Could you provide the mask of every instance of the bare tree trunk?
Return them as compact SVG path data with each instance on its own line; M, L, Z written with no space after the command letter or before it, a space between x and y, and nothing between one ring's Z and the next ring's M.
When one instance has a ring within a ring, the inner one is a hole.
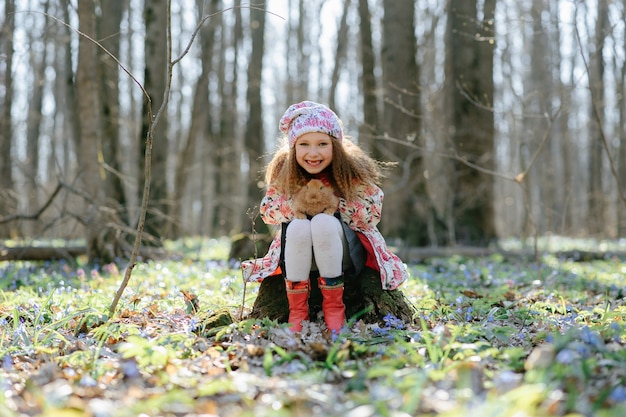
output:
M297 4L298 20L290 19L289 33L287 37L287 87L285 93L286 106L304 99L308 97L309 93L309 77L312 72L310 56L313 54L313 42L304 34L311 33L314 28L311 24L316 19L312 19L311 2L305 4L305 0L298 0ZM296 2L289 2L290 7Z
M262 165L261 158L264 152L264 136L261 91L263 66L264 42L265 12L252 7L250 11L250 22L252 46L248 69L248 88L247 92L248 118L246 125L245 140L247 160L249 168L248 185L248 200L247 209L251 209L259 204L262 194L258 185L261 177ZM246 215L243 219L246 228L250 231L251 227Z
M167 18L167 7L166 0L151 0L144 3L144 16L146 29L145 42L145 58L144 87L152 102L151 109L158 109L163 102L166 83L167 61L167 40L166 36ZM146 215L145 233L157 239L161 238L166 231L168 210L167 169L168 140L167 136L168 126L167 118L165 113L159 123L159 128L154 132L152 156L152 177L149 204L150 209ZM148 119L147 103L144 103L142 126L140 140L142 145L140 155L144 155L146 144L145 140L150 123ZM143 157L139 159L140 184L144 183ZM140 193L144 192L140 187Z
M241 216L232 216L232 213L245 211L242 202L242 188L241 157L243 150L243 136L237 129L239 122L237 110L238 71L239 53L243 36L241 21L241 9L236 5L233 11L235 15L235 23L232 29L222 25L222 44L220 49L224 52L228 50L233 51L232 61L227 60L225 54L221 57L219 76L221 104L220 112L221 116L219 135L223 151L223 157L220 163L221 180L218 186L218 199L219 203L216 219L218 233L222 235L231 234L242 230ZM230 32L230 36L226 35Z
M383 130L385 135L397 140L412 143L418 139L420 132L420 106L419 71L416 60L417 42L415 36L415 6L413 2L404 1L384 0L382 60L383 75L384 113ZM392 172L384 185L386 213L381 223L381 230L387 237L400 237L406 239L411 244L425 244L426 240L423 213L419 213L413 196L423 194L424 184L420 167L421 161L419 152L400 144L376 142L372 153L377 159L400 162L400 169Z
M604 60L602 55L606 34L609 29L608 6L607 0L598 0L598 14L596 22L594 44L589 61L589 87L591 92L590 109L589 145L590 149L589 178L587 193L589 208L587 221L589 233L593 236L602 236L604 232L604 210L606 205L603 187L603 180L602 143L600 129L603 129L603 121L605 104L604 83ZM601 115L601 120L596 119L596 114Z
M561 113L559 125L561 132L561 136L558 142L560 146L563 163L563 181L561 185L563 189L563 208L561 225L559 231L562 235L571 235L577 228L574 220L575 212L574 208L576 204L575 197L577 188L575 182L573 172L573 167L575 166L576 144L571 135L568 126L570 118L570 112L566 111ZM561 83L559 95L560 101L565 108L569 108L571 104L571 86ZM562 66L566 57L561 57Z
M12 68L14 48L13 43L15 26L14 15L15 8L13 0L5 0L4 9L4 22L0 31L0 55L4 55L6 60L4 73L0 73L0 79L4 79L4 95L0 97L0 212L0 217L16 212L17 206L12 168L12 142L13 130L11 113L13 98L13 79ZM10 224L0 226L0 238L8 238L16 234L15 226Z
M217 95L220 99L220 106L215 106L219 111L219 121L215 127L215 136L214 145L217 151L212 153L215 163L215 207L213 223L215 235L227 235L231 232L230 223L232 208L231 204L234 190L231 186L233 179L236 180L237 175L234 171L239 167L238 156L234 154L235 139L234 134L234 126L231 121L235 115L231 112L232 108L228 103L231 99L227 97L232 94L230 82L226 80L226 68L227 64L226 51L236 49L229 44L226 31L223 25L223 19L214 22L221 32L221 41L218 45L219 53L216 64L217 86Z
M626 129L618 129L620 139L618 153L619 156L618 161L619 177L622 181L622 189L618 189L619 204L618 211L618 237L626 237L626 149ZM618 99L619 117L619 126L626 126L626 98L623 93ZM622 61L620 70L615 72L621 75L617 81L617 91L626 91L626 63ZM623 46L623 50L626 50L626 37L622 37ZM626 14L626 10L623 12Z
M311 56L313 52L314 45L312 41L315 37L311 23L315 19L311 19L311 7L306 7L304 0L298 0L289 2L288 23L288 32L285 40L286 56L286 83L284 91L284 99L286 103L284 107L308 98L309 78L312 71L311 64ZM297 13L297 19L293 16Z
M566 153L565 147L569 145L561 120L567 111L562 111L566 108L563 102L563 81L561 76L561 63L563 59L561 51L561 29L558 17L559 11L559 3L549 5L550 20L555 22L551 27L548 37L550 60L550 69L553 76L552 103L557 99L559 103L558 107L554 106L552 114L559 110L558 118L554 122L552 129L553 133L547 151L552 173L551 190L553 194L551 212L550 230L555 233L562 233L562 226L564 222L566 210L567 180L565 174L567 163L565 159Z
M344 0L344 6L337 36L337 41L335 59L335 64L332 71L328 105L332 109L336 109L335 99L336 91L341 70L344 66L346 55L346 51L348 40L348 28L347 19L350 7L350 0Z
M76 79L78 94L78 115L80 122L80 144L78 152L78 157L81 181L84 188L91 198L88 202L88 207L83 219L86 233L85 239L90 262L108 262L113 259L113 254L107 247L109 240L107 234L106 220L101 209L104 204L105 196L104 182L101 175L102 164L99 159L99 151L102 145L102 130L101 101L97 66L98 58L97 46L81 35L79 42L78 64ZM94 0L83 0L78 3L79 27L81 32L94 39L96 35L96 16Z
M363 98L363 123L359 129L359 145L367 151L373 149L375 139L380 133L379 114L377 104L378 97L375 70L376 65L372 41L371 16L369 8L368 0L359 0L359 13L360 21L359 25L360 41L360 46L362 69L361 82Z
M449 138L459 159L475 164L486 170L492 171L494 166L493 65L494 42L489 40L495 35L494 22L495 0L487 0L482 4L483 10L478 14L477 0L449 0L446 34L445 97L447 101L445 107L450 113ZM496 237L494 217L493 184L493 177L459 161L456 165L456 175L454 213L456 242L467 244L487 244ZM480 13L482 20L477 20Z
M65 148L64 152L67 157L66 160L69 160L71 152L78 152L80 132L79 119L77 116L78 107L77 88L74 78L71 42L65 42L65 72L64 72L67 91L67 105L65 110L69 126L69 139L65 144ZM70 21L69 7L72 7L70 0L60 0L63 8L63 15L66 22ZM71 29L66 27L66 35L69 39L71 33Z
M104 169L107 205L116 212L116 216L125 223L129 224L127 201L123 183L121 157L120 130L120 116L119 69L117 64L109 55L98 49L100 64L98 68L101 74L100 90L102 99L102 108L104 131L102 149L102 158L106 169ZM102 45L115 57L120 57L120 29L122 17L127 5L125 1L106 1L101 3L101 12L98 30Z
M28 105L28 115L26 133L26 156L25 169L27 205L27 212L37 211L39 204L39 192L41 173L39 172L40 136L42 117L43 94L45 82L45 74L47 63L47 39L48 19L44 18L43 36L35 39L35 34L30 30L29 35L29 43L34 45L40 44L42 48L30 48L30 63L33 77L32 90ZM28 222L23 225L23 229L26 236L33 237L37 235L36 223ZM45 1L44 6L44 13L48 13L49 1Z
M205 131L208 121L210 105L209 100L209 76L213 70L213 55L215 32L217 27L213 18L206 22L200 32L201 64L201 72L194 90L194 95L192 104L190 124L187 136L182 147L179 147L176 157L174 186L173 190L174 194L172 205L172 215L173 219L179 219L183 211L182 206L188 184L189 175L196 161L212 164L207 158L212 158L212 154L203 154L197 159L196 151L198 147L198 140L206 136L210 136L210 132ZM217 11L220 4L220 0L211 0L206 13L210 15ZM198 14L201 19L204 12L202 1L197 1ZM172 233L173 237L180 237L181 231L176 226ZM201 195L194 198L201 199Z
M533 0L530 9L530 15L532 28L529 43L530 66L524 81L524 97L527 98L523 104L523 131L526 133L522 139L522 170L530 168L525 184L527 190L529 213L527 211L526 234L532 235L536 233L543 234L550 230L550 218L553 214L552 209L553 205L554 187L552 175L553 166L550 162L549 148L544 144L544 138L551 126L547 116L553 113L551 106L553 99L553 79L550 58L549 28L544 25L544 17L547 13L549 5L540 0ZM539 151L537 158L533 161L533 155ZM527 166L532 163L532 167Z

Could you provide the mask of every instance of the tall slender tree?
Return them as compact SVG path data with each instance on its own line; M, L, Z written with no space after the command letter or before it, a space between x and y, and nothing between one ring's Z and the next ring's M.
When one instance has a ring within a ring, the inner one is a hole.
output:
M626 98L624 93L618 96L619 119L617 124L623 128L618 129L619 135L618 163L619 177L621 180L621 189L618 189L619 200L618 215L618 236L626 236L626 127L626 111ZM623 59L621 62L621 68L616 68L617 83L617 91L621 91L626 93L626 63ZM626 35L621 38L622 44L622 50L626 50ZM626 14L626 5L622 12L622 21Z
M15 26L14 13L15 9L14 0L4 0L4 21L0 31L0 54L5 55L4 66L0 65L0 77L3 81L4 94L0 95L0 217L16 212L17 205L14 188L14 181L12 169L12 145L13 127L11 113L13 98L13 76L12 69L14 48L13 43ZM12 235L11 226L0 225L0 238L7 238Z
M285 100L281 107L284 107L296 102L309 98L309 83L312 72L312 59L311 57L314 53L314 46L315 32L318 28L310 23L315 20L312 17L315 11L311 2L305 4L304 0L296 0L289 2L287 14L287 32L285 38L285 47L287 59L285 65L285 76L284 97L280 97Z
M525 180L529 211L526 215L526 234L532 234L536 232L543 234L551 230L553 211L556 196L555 183L555 170L558 165L550 162L552 155L549 151L552 143L557 141L549 139L553 136L550 117L554 112L552 105L558 82L553 73L553 66L551 61L550 22L546 17L550 15L550 5L540 0L533 0L529 12L530 21L528 30L529 68L525 71L524 86L524 116L523 123L525 135L521 138L523 142L521 148L522 169L530 168L528 176Z
M496 237L493 194L493 177L467 164L475 164L486 170L493 170L494 162L493 65L495 12L496 0L449 0L446 29L445 98L445 108L448 112L448 132L451 149L458 159L455 165L454 234L457 243L487 244Z
M106 226L108 219L103 209L106 197L103 177L100 172L103 168L100 154L103 142L102 101L100 95L98 72L98 57L97 46L90 40L82 35L79 40L78 62L76 76L77 98L80 136L78 153L79 169L79 175L82 187L86 195L87 210L83 215L87 252L90 262L109 262L115 257L110 244L112 240L110 235L111 229ZM96 39L96 9L95 0L86 0L78 2L79 30L92 39Z
M603 189L603 147L600 129L604 129L605 89L604 79L605 73L604 59L603 54L606 36L609 30L608 9L608 0L598 0L597 17L595 24L595 29L589 60L589 86L591 94L589 105L590 122L589 129L589 180L587 190L588 206L589 210L588 223L589 233L593 235L602 236L604 232L604 217L606 204L605 200L606 194Z
M37 34L33 31L29 31L29 43L33 46L30 50L29 58L33 79L28 106L28 117L26 129L26 157L24 173L25 179L28 210L33 213L39 209L39 192L42 185L39 159L41 144L40 140L43 118L42 111L45 81L45 73L47 65L48 49L47 45L48 37L49 19L42 18L42 32ZM28 221L23 227L25 234L32 237L37 235L36 224ZM49 9L49 0L43 3L43 10L46 15Z
M415 35L415 2L404 1L384 0L383 5L384 10L382 34L382 86L384 105L383 133L393 139L413 143L418 139L420 132L420 108L419 69L417 63L417 41ZM416 211L415 194L421 194L424 187L423 176L418 174L421 161L417 151L408 151L407 146L390 142L376 141L373 151L374 155L383 160L399 162L401 169L393 172L385 186L387 212L393 209L393 216L386 216L380 226L386 235L406 238L411 244L424 243L424 217Z
M250 35L252 42L252 48L248 68L248 86L246 98L248 107L248 119L246 123L245 140L247 159L249 168L248 183L248 201L247 208L251 209L258 206L262 194L259 186L263 162L261 158L265 150L261 91L263 67L265 19L266 11L253 6L250 10ZM246 215L244 222L247 221L246 229L252 228Z
M200 148L199 140L203 138L210 142L214 139L207 128L209 121L209 78L213 69L213 56L215 33L217 26L213 18L202 26L200 33L200 61L201 71L194 89L190 123L186 139L178 148L175 164L174 196L172 204L172 218L179 219L182 212L183 201L191 171L194 166L196 150ZM213 15L221 4L220 0L211 0L207 6L206 13ZM203 1L196 1L199 19L202 19L205 13ZM173 236L179 237L181 230L177 226L173 230ZM201 154L201 159L212 158L212 154ZM211 230L209 225L202 224L203 231Z
M104 50L98 49L99 56L100 86L100 92L102 99L103 129L104 129L103 142L101 151L104 168L102 172L105 179L107 205L116 212L120 220L129 223L126 201L123 172L121 163L120 124L121 117L120 112L119 68L116 62ZM107 1L99 3L101 10L97 21L99 38L102 44L114 57L119 57L121 40L120 29L123 14L127 6L127 1Z
M230 27L222 24L222 38L219 77L219 96L221 97L219 133L221 153L222 157L219 163L220 178L217 191L221 197L216 215L216 225L218 234L223 235L238 231L242 229L241 216L231 216L233 209L241 209L242 191L241 157L243 150L243 136L237 128L239 117L237 113L237 102L239 82L238 70L240 53L243 36L241 21L241 15L240 0L237 0L233 12L235 24ZM227 59L226 51L232 51L231 59Z
M344 5L337 35L336 45L335 62L331 76L331 81L328 104L330 108L336 108L336 98L337 88L339 81L340 73L345 64L348 39L348 33L349 29L348 20L348 14L350 10L350 0L344 0Z
M152 111L156 112L163 102L166 85L168 64L167 59L167 35L168 13L166 0L151 0L144 3L145 36L144 41L144 88L150 97ZM153 136L152 163L152 171L149 206L144 229L147 235L157 239L161 238L166 233L168 210L167 168L168 142L168 120L164 113ZM143 169L146 142L146 136L151 122L148 118L148 103L144 102L142 125L140 138L141 148L139 163L140 184L144 184ZM148 239L147 244L155 240ZM144 189L140 187L140 194Z
M359 129L359 144L366 150L372 149L374 140L378 136L380 131L378 105L377 87L375 71L376 69L376 64L372 40L371 17L368 0L359 0L358 8L360 21L359 22L361 65L362 71L360 80L363 97L363 122Z
M64 153L69 156L73 148L75 153L78 148L80 132L79 119L76 115L78 110L77 97L77 88L75 80L73 53L71 42L64 42L64 71L63 71L66 90L66 95L65 97L67 105L65 109L68 125L69 123L68 136L69 140L64 143L65 148ZM70 0L60 0L63 12L64 21L70 22L70 9L73 7ZM72 29L65 27L65 35L68 40L71 37Z

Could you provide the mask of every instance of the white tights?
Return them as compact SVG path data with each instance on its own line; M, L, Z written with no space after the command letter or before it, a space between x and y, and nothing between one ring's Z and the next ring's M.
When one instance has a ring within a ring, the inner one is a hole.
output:
M299 282L307 280L311 270L318 270L321 277L328 278L333 278L341 276L343 267L350 265L347 244L341 223L336 217L322 213L315 216L310 220L304 219L295 219L287 226L285 240L284 257L287 280Z

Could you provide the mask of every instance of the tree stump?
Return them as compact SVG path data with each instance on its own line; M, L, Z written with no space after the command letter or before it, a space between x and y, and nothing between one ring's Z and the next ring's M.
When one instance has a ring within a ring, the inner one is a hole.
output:
M346 307L346 319L354 318L361 319L367 323L373 323L382 322L383 317L390 314L406 322L414 322L416 311L400 289L386 291L382 289L379 273L366 267L358 276L346 276L344 282L344 303ZM281 322L287 322L289 311L284 280L282 276L278 275L266 278L261 282L258 294L250 314L251 318L267 318ZM317 279L311 279L311 292L309 300L310 317L312 321L316 321L321 310L322 296L317 284Z

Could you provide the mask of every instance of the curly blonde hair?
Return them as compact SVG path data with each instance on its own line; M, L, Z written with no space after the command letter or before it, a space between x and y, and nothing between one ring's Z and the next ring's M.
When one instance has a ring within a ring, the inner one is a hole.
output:
M331 184L341 197L347 200L352 200L356 198L356 184L365 183L378 185L383 177L382 169L391 164L377 161L368 155L357 145L352 142L350 138L344 137L342 143L334 139L331 141L333 148L333 157L331 165L326 169L330 175ZM296 160L295 147L290 147L288 143L284 143L276 152L266 168L265 179L266 185L276 187L278 191L289 195L294 193L314 176L299 166Z

